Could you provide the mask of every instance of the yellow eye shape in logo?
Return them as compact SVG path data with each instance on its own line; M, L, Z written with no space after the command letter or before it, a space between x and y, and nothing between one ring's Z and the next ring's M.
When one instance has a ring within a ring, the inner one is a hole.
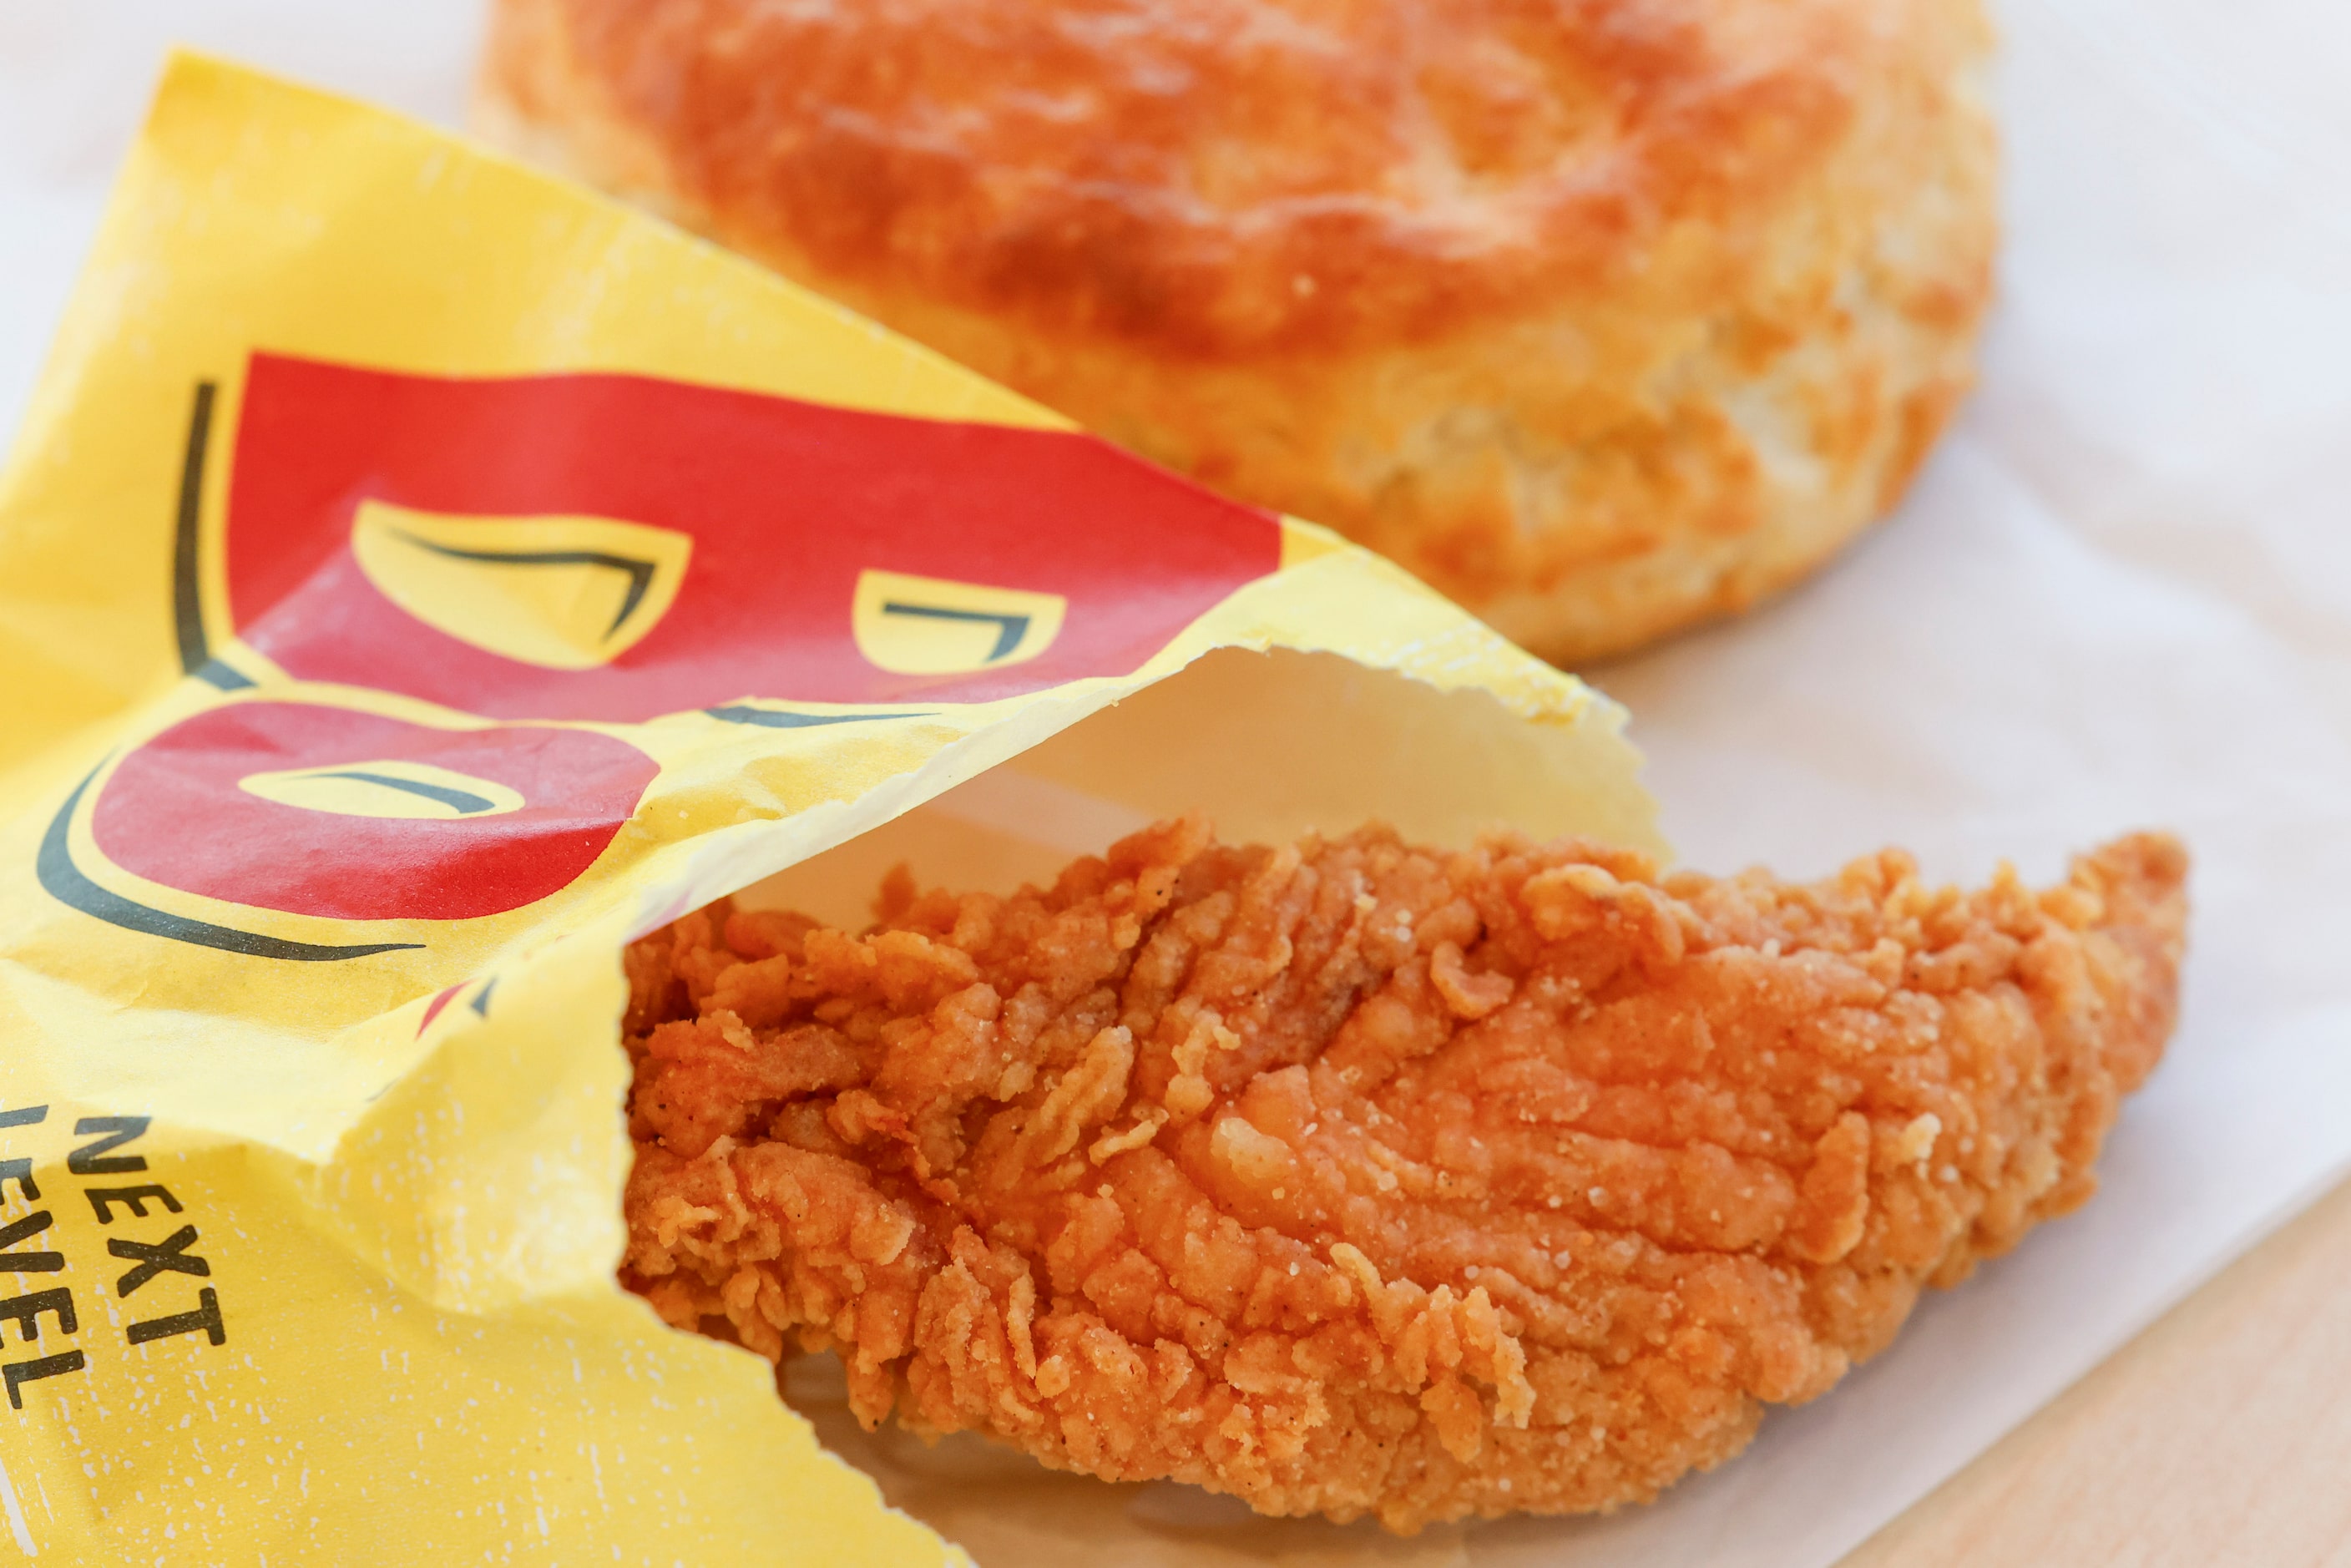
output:
M929 675L968 673L1020 664L1045 653L1060 632L1066 611L1066 598L1053 594L870 570L860 574L853 599L852 629L858 650L870 664L893 674Z
M508 786L426 763L404 759L381 759L251 774L238 780L239 789L274 803L339 815L381 819L448 821L500 815L517 810L527 803L521 794Z
M371 499L360 502L350 536L354 557L373 586L412 617L471 645L517 662L553 669L580 670L605 664L635 644L658 623L675 600L692 549L692 537L676 530L590 516L479 517L421 511Z

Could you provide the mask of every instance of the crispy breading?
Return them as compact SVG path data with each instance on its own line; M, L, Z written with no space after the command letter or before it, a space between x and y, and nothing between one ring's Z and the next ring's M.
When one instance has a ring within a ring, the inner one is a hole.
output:
M2154 1067L2171 1027L2185 915L2185 852L2166 836L2128 837L2077 862L2064 884L2035 895L2005 870L1982 892L1928 889L1900 852L1864 859L1821 883L1659 874L1643 857L1586 842L1492 837L1463 853L1413 849L1383 829L1274 848L1224 846L1193 819L1161 824L1010 898L884 887L881 923L855 936L791 915L714 906L632 946L626 1040L636 1061L625 1281L681 1328L709 1328L778 1361L797 1349L840 1351L860 1419L987 1432L1054 1466L1117 1479L1171 1478L1236 1494L1267 1513L1374 1514L1400 1531L1465 1515L1608 1510L1737 1453L1769 1404L1810 1400L1891 1339L1925 1284L1949 1285L2094 1190L2094 1163L2120 1099Z

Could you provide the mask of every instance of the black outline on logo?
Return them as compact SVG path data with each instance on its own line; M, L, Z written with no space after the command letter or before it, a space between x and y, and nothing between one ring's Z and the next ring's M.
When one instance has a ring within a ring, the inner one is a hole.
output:
M201 613L199 573L200 518L204 472L216 383L206 381L197 382L184 457L176 520L174 563L174 609L178 647L184 674L194 674L210 660Z
M512 566L592 565L626 572L631 582L617 614L602 636L607 642L617 633L643 601L659 566L656 561L615 553L590 550L509 551L475 549L444 545L401 528L388 530L416 547L450 559Z
M99 769L93 769L77 787L47 829L37 856L37 876L42 887L59 902L103 922L134 932L254 956L304 962L336 961L399 950L422 949L426 945L415 942L335 946L295 942L218 925L155 910L97 885L73 863L68 831L75 810Z
M225 692L249 687L255 683L227 664L211 656L203 623L200 581L201 561L201 513L204 478L216 388L215 382L201 380L196 385L177 505L173 567L173 602L175 632L183 674L200 678Z
M933 716L935 710L892 713L855 713L819 715L732 705L702 709L706 716L729 723L773 728L800 728L844 723Z
M348 779L374 784L447 805L463 816L475 815L495 810L497 802L478 794L418 780L354 769L334 769L310 772L298 777Z
M997 642L982 666L994 664L1016 650L1029 628L1031 618L1026 614L998 613L887 601L881 607L883 613L961 622L995 624L998 629Z

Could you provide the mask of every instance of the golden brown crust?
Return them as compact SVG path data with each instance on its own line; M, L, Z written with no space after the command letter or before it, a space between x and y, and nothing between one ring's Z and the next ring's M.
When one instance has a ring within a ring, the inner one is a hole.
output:
M2182 852L2159 835L2119 841L2037 897L2005 873L1982 893L1928 890L1890 852L1816 885L1657 875L1635 854L1499 837L1456 855L1411 849L1380 830L1278 849L1225 849L1190 821L1162 825L1011 899L886 889L882 925L855 938L783 914L699 913L632 947L627 1037L636 1061L625 1279L680 1327L712 1327L773 1358L800 1347L841 1350L860 1417L991 1433L1054 1465L1123 1480L1167 1476L1233 1492L1270 1513L1376 1514L1396 1530L1469 1514L1610 1509L1736 1453L1769 1403L1811 1399L1893 1336L1923 1284L1948 1284L2086 1196L2117 1102L2153 1068L2170 1029L2184 916Z
M703 229L1157 459L1238 496L1329 523L1395 557L1548 656L1583 659L1745 604L1802 574L1891 503L1965 387L1991 270L1993 152L1974 77L1987 37L1974 0L1460 0L1338 4L1332 0L886 0L784 5L766 0L501 0L484 76L485 129Z

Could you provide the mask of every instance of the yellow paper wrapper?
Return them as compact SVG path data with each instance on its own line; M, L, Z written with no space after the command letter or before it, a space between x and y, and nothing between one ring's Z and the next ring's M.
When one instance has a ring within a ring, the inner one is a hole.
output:
M852 925L889 864L962 885L1009 887L1156 815L1205 806L1231 838L1386 819L1420 839L1456 842L1491 821L1654 846L1617 710L1383 564L1312 527L1230 505L1073 432L1059 418L664 225L387 115L208 61L180 59L130 161L0 490L0 1512L17 1549L66 1562L914 1563L956 1553L821 1448L749 1353L670 1330L615 1283L626 1168L619 949L632 936L748 883Z

